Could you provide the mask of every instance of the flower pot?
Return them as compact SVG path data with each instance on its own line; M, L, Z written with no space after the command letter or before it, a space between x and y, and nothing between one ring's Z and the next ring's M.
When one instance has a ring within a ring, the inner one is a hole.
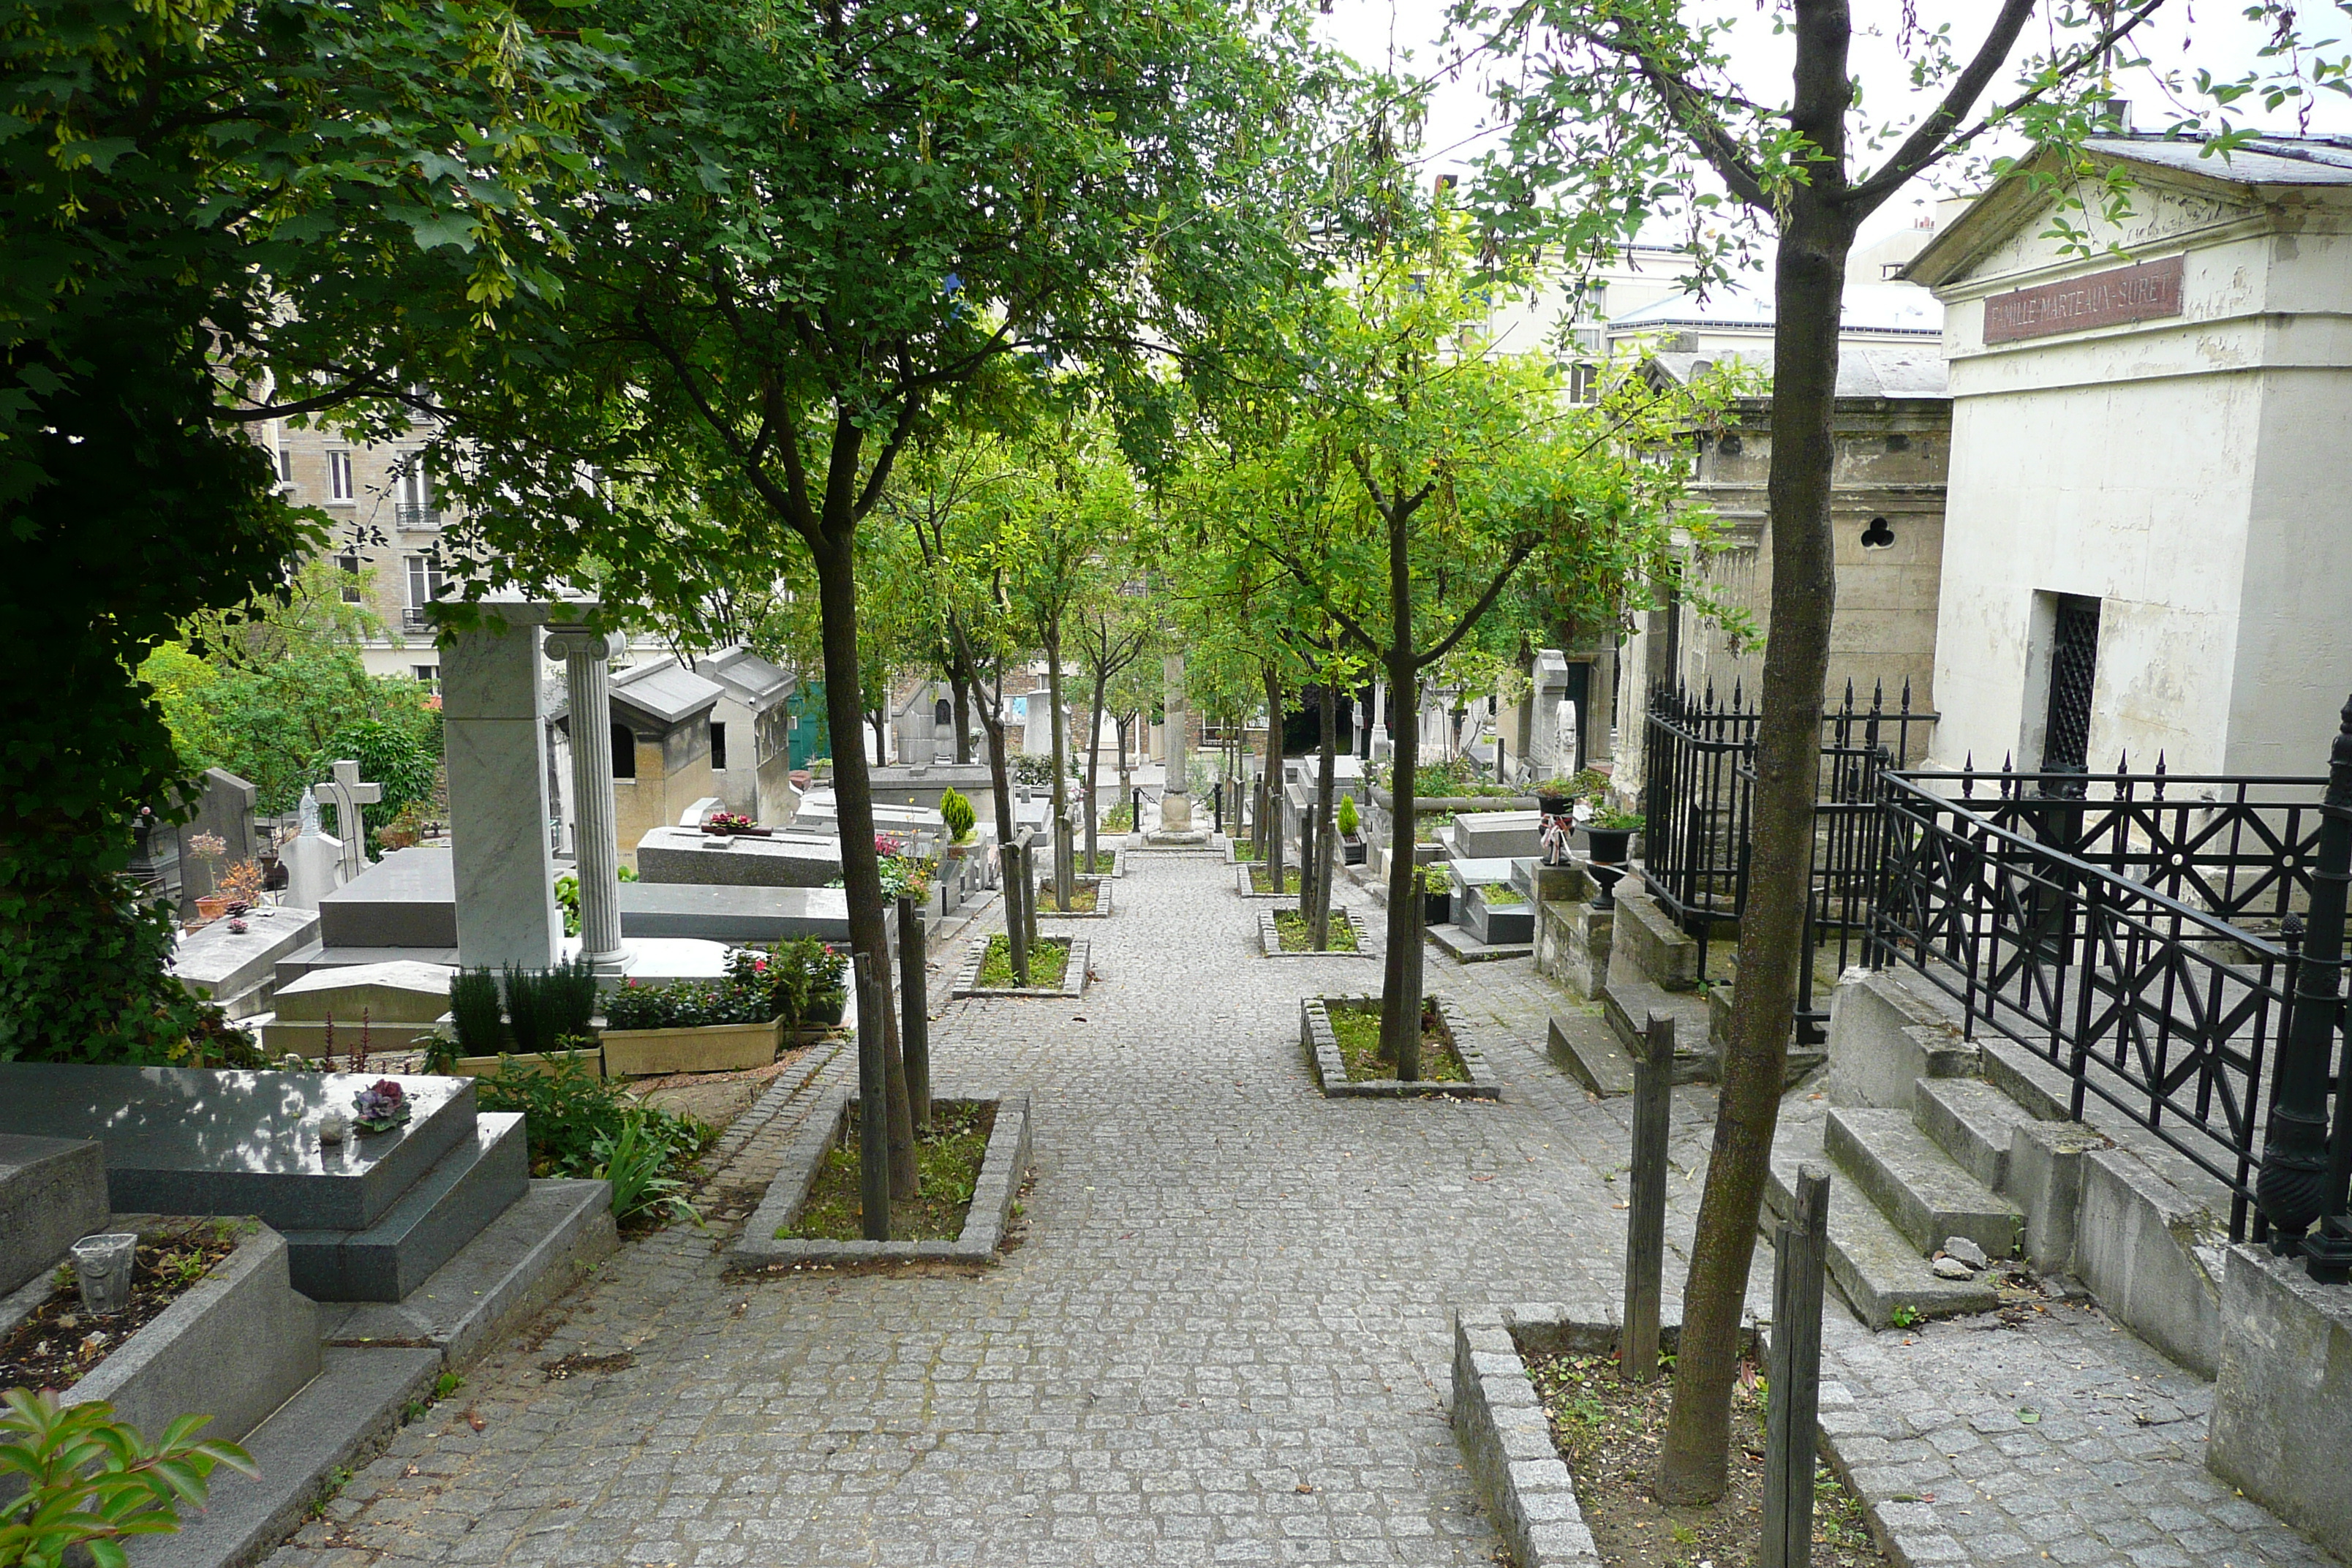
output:
M1360 836L1350 837L1343 836L1340 840L1343 863L1349 865L1362 865L1366 862L1368 846L1366 840Z
M1424 923L1433 926L1449 923L1452 919L1450 890L1444 892L1423 892Z
M1628 847L1634 829L1587 826L1584 830L1591 860L1605 865L1622 865L1627 858Z
M657 1029L604 1030L602 1037L605 1074L617 1077L738 1070L766 1066L774 1060L782 1046L783 1022L781 1018L761 1022Z
M1570 795L1538 793L1538 810L1543 814L1551 816L1567 816L1572 812L1574 801Z
M231 906L238 901L233 896L226 894L202 895L195 900L199 915L206 921L218 920L227 913Z

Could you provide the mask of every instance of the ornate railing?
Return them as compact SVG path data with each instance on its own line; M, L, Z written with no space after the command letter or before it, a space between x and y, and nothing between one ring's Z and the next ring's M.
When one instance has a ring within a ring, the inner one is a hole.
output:
M1969 1034L1990 1029L2063 1070L2072 1084L2071 1113L2079 1118L2094 1100L2148 1131L2230 1192L2231 1238L2315 1236L2305 1250L2323 1255L2344 1223L2352 1115L2341 1092L2344 866L2352 850L2352 705L2332 778L2231 778L2135 773L1887 773L1881 779L1881 876L1868 949L1874 968L1905 963L1962 1004ZM2341 1266L2315 1256L2313 1273L2341 1279Z
M1738 922L1747 897L1758 711L1736 687L1729 704L1719 704L1710 689L1695 700L1686 690L1661 688L1654 691L1645 724L1643 883L1670 919L1697 942L1700 976L1708 975L1716 925ZM1907 682L1890 710L1880 686L1861 707L1850 684L1839 708L1823 712L1806 945L1809 954L1834 942L1840 971L1859 957L1876 887L1880 826L1877 780L1884 769L1903 767L1926 748L1937 714L1913 709ZM1827 1012L1808 962L1800 971L1799 1039L1817 1043L1826 1032Z

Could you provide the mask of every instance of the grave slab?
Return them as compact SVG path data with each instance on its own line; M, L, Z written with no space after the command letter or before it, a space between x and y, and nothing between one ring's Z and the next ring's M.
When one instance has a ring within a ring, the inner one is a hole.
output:
M625 937L678 937L734 943L762 943L807 936L843 942L850 939L845 889L823 888L774 888L699 883L640 881L620 885L621 933Z
M837 840L812 836L764 837L736 836L715 839L694 829L663 826L651 829L638 843L636 853L641 883L673 883L778 888L820 888L844 875Z
M247 931L235 933L228 920L216 921L179 937L172 965L173 973L188 989L207 994L233 1018L248 1016L270 1006L279 961L316 940L319 917L314 910L284 906L252 911L246 920Z
M437 847L419 847L395 851L320 900L320 938L328 947L453 948L458 946L452 850Z
M318 1118L330 1109L348 1113L357 1093L377 1080L370 1075L238 1071L0 1062L0 1131L97 1140L105 1149L109 1202L116 1212L254 1215L278 1229L365 1230L454 1147L475 1133L476 1115L472 1079L427 1077L398 1078L414 1108L411 1122L389 1133L350 1136L342 1146L320 1146Z
M315 1300L394 1302L408 1295L524 1194L530 1183L524 1119L519 1113L493 1112L480 1115L472 1139L453 1150L405 1192L379 1220L364 1230L289 1230L287 1234L294 1287Z
M448 1009L449 988L455 969L406 959L313 972L279 987L275 1011L279 1020L320 1020L331 1015L355 1026L363 1008L376 1020L430 1025Z
M1506 858L1538 856L1541 852L1541 816L1538 811L1496 811L1458 816L1453 827L1455 852L1465 859Z
M0 1133L0 1293L9 1292L47 1269L80 1237L106 1229L110 1210L102 1151L93 1141Z
M1513 861L1507 858L1462 858L1453 859L1449 864L1454 896L1459 899L1470 887L1510 883L1513 879Z

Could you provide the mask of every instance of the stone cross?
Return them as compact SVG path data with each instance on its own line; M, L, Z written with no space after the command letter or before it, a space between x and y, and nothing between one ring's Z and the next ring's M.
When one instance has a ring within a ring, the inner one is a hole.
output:
M349 759L333 762L331 771L332 777L315 787L328 792L337 811L339 832L342 847L343 879L347 882L362 874L366 866L364 825L359 808L364 805L380 803L383 797L381 784L361 782L358 762Z

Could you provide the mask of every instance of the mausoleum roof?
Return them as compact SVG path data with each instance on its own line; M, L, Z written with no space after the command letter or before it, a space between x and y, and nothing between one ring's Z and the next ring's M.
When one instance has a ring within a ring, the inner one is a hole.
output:
M1841 344L1838 380L1834 395L1838 399L1888 399L1948 400L1950 395L1940 338L1931 342L1846 342ZM1769 382L1774 359L1769 342L1727 353L1667 352L1652 356L1657 369L1676 383L1685 383L1717 363L1734 363L1759 371Z
M667 658L614 674L610 686L612 700L635 709L667 725L677 725L714 706L725 691L719 684L684 668L673 658Z
M1769 331L1776 322L1774 301L1769 290L1728 283L1708 290L1704 298L1686 290L1613 317L1607 326L1611 335L1668 329ZM1941 338L1943 308L1926 289L1906 283L1855 282L1848 285L1842 299L1841 327L1842 333L1898 334Z
M739 646L722 650L701 661L696 673L715 681L734 693L747 707L766 708L787 698L796 686L795 677L749 648Z

